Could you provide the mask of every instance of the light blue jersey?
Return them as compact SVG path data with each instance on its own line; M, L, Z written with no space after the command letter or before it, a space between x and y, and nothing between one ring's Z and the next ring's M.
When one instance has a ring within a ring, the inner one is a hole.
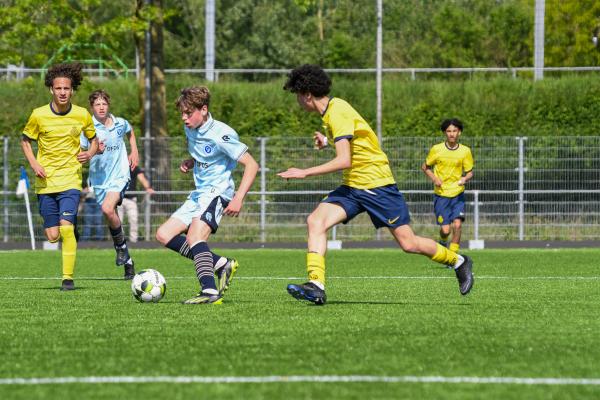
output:
M131 132L131 127L128 121L122 118L114 117L111 113L111 118L113 122L113 126L107 127L103 124L93 117L93 121L95 128L98 141L104 143L105 147L103 154L97 154L90 160L89 178L99 204L103 203L106 192L119 192L124 193L130 179L129 163L124 139L127 133ZM86 137L82 135L80 139L82 149L88 149L89 143Z
M188 144L188 151L195 161L193 173L196 189L190 194L189 199L196 201L200 195L208 193L219 195L229 201L234 197L235 186L232 176L232 172L236 166L239 159L248 149L246 145L240 142L236 131L224 123L213 119L209 113L208 119L203 125L195 129L184 127Z

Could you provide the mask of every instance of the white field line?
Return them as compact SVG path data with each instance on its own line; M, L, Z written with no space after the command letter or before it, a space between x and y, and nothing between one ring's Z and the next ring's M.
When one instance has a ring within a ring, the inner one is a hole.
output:
M490 384L513 385L567 385L600 386L600 378L548 378L514 377L468 377L420 376L385 376L363 375L336 375L314 376L302 376L207 376L102 376L80 377L30 378L10 378L0 379L0 385L41 385L76 384L167 383L185 384L190 383L213 384L246 383L354 383L358 382L375 383L431 383L454 384Z
M441 280L448 279L455 280L455 276L328 276L327 279L350 280L386 280L390 279L397 280ZM504 276L494 276L478 275L474 274L477 279L504 280L600 280L600 276L524 276L520 277ZM244 277L236 276L235 280L299 280L306 279L306 277L285 277L263 276L250 276ZM0 277L0 280L60 280L63 278L57 277ZM106 277L83 276L74 278L77 280L122 280L118 277L104 276ZM168 276L168 279L179 280L185 280L190 279L190 276Z

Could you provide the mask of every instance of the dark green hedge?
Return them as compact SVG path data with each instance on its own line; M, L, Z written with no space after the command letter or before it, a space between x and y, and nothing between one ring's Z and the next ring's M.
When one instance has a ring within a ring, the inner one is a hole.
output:
M465 124L465 134L475 136L496 135L500 136L599 135L600 97L600 79L592 75L551 78L536 82L524 79L513 79L508 77L454 81L409 81L404 78L387 75L384 83L383 130L385 136L417 136L437 134L440 120L452 116L460 117ZM293 95L282 90L284 77L267 82L259 83L223 82L208 84L213 93L211 109L215 117L230 124L244 136L289 136L308 135L320 125L318 116L306 114L300 110ZM0 85L1 135L20 133L32 109L50 100L50 95L37 76L20 82L4 82ZM87 95L91 90L101 87L107 89L113 98L113 112L130 120L139 130L141 118L136 80L116 80L94 81L87 79L75 96L75 103L83 106L87 105ZM375 80L361 76L348 77L334 76L333 95L345 98L374 126L376 109ZM204 83L198 78L168 75L167 91L170 135L178 135L181 131L181 124L173 103L181 87Z

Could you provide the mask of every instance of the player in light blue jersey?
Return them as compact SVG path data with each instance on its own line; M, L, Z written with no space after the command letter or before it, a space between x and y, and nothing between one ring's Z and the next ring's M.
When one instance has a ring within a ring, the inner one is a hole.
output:
M196 189L192 191L182 206L164 223L158 229L156 235L157 240L167 247L194 261L195 269L201 288L198 295L185 301L184 304L221 304L223 293L227 288L237 268L237 261L218 256L210 251L207 242L209 236L217 231L222 215L237 217L242 207L243 201L253 182L258 170L258 165L250 154L246 145L240 141L236 131L224 123L213 119L208 110L210 99L210 93L207 87L192 87L183 89L175 105L181 113L189 152L192 158L184 160L180 166L180 171L185 174L192 170ZM244 166L244 173L237 191L235 189L232 173L238 162Z
M95 194L97 203L101 206L102 211L106 218L116 251L116 266L124 266L124 278L128 280L135 276L134 263L129 253L121 221L115 208L122 203L121 202L128 187L130 178L130 170L137 166L139 159L135 136L132 128L128 121L122 118L116 117L109 112L110 102L110 95L103 90L96 90L90 94L89 101L93 114L93 120L100 146L100 150L97 155L93 157L90 163L89 180ZM131 150L128 157L124 139L127 135ZM88 141L82 134L81 139L81 148L87 148Z

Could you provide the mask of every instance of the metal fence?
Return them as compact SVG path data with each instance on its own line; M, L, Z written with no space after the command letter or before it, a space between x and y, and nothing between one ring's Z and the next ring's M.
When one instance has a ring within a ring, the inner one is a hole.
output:
M545 137L464 137L462 142L472 148L475 161L475 177L467 186L467 219L464 226L463 239L506 240L567 240L571 241L597 239L600 235L600 137ZM306 236L305 219L322 197L340 184L341 177L339 173L299 180L284 181L275 174L291 166L304 167L312 166L330 159L334 154L332 149L314 150L310 138L284 137L245 138L251 153L262 167L239 219L225 217L214 240L241 242L303 242ZM439 137L385 137L383 144L399 186L407 200L414 230L421 235L435 236L437 232L432 208L432 184L419 169L430 147L443 139ZM157 192L151 196L139 191L140 235L147 240L153 240L155 230L182 203L193 186L192 176L178 173L179 162L188 157L183 137L177 137L161 141L152 140L150 146L169 166L161 174L156 167L147 172ZM24 241L29 239L24 200L15 196L19 165L27 165L20 149L19 134L2 138L3 213L0 225L0 236L5 241ZM384 231L376 232L366 215L360 215L351 224L338 226L330 234L332 239L347 241L363 241L390 237ZM30 191L36 240L44 240L41 217L37 214L35 195ZM242 172L241 166L234 175L238 183ZM151 164L156 166L159 160L153 159ZM83 208L80 218L87 212Z

